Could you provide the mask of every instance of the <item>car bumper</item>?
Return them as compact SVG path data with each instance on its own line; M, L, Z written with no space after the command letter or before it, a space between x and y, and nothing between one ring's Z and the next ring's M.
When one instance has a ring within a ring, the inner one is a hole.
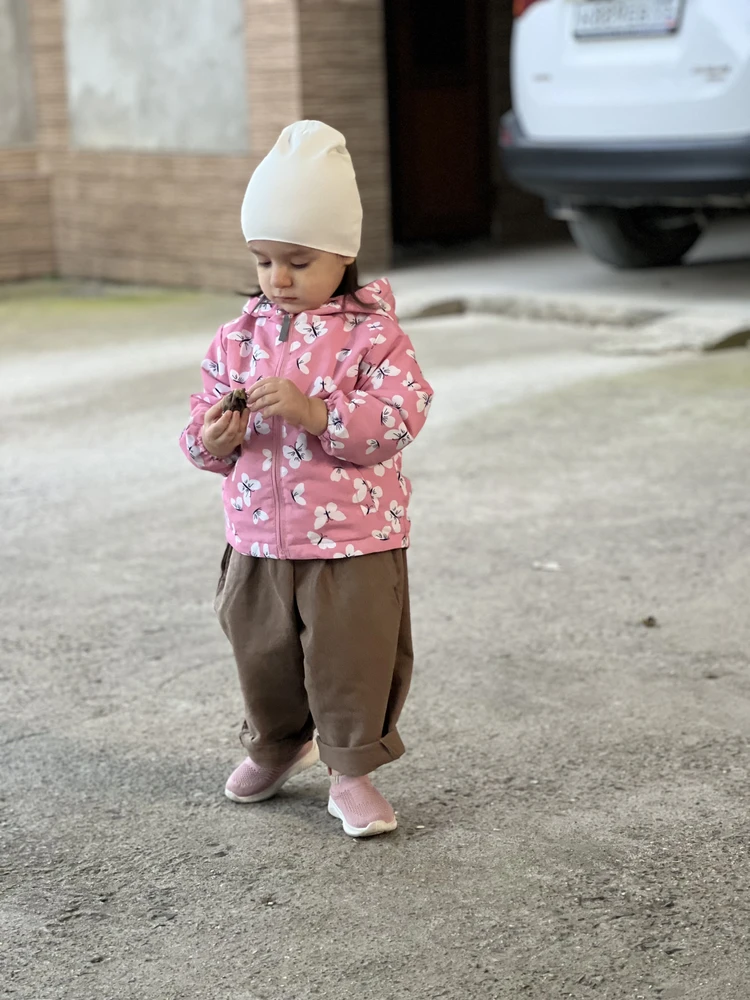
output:
M512 180L520 186L550 201L571 204L663 203L718 204L747 203L750 199L750 137L730 140L712 141L580 143L551 143L535 141L525 136L515 115L511 112L503 116L500 140L501 153L506 171Z

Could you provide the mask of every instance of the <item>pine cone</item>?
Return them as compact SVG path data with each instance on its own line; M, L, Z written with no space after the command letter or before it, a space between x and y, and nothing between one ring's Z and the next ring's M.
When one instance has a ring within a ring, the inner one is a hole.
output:
M232 391L224 396L222 403L222 412L233 411L241 413L247 408L248 403L246 390L243 387Z

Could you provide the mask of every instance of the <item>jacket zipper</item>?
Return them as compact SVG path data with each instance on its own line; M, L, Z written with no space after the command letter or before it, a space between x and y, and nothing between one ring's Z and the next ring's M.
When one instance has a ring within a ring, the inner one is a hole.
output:
M283 489L280 472L282 455L281 446L281 418L276 417L274 431L273 489L277 514L276 521L276 531L277 551L280 559L288 558L283 543L282 519L283 515ZM291 315L287 313L283 317L279 337L282 347L275 373L275 377L279 378L284 369L287 357L289 333L291 322Z

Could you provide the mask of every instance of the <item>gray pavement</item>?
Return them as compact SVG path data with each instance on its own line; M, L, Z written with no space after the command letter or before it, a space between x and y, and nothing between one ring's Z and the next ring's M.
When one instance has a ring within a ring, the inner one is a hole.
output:
M712 224L690 254L684 267L643 271L616 271L582 254L570 243L543 246L515 247L490 252L462 248L452 255L439 254L418 264L401 268L392 276L402 315L421 301L450 296L489 294L544 299L551 296L576 303L615 304L662 309L679 309L691 306L699 310L747 306L747 286L750 275L750 220L742 217Z
M17 1000L302 1000L480 1000L529 998L742 1000L750 991L747 756L750 743L750 548L748 544L750 352L619 356L598 350L606 330L474 315L415 322L410 331L439 393L429 428L407 456L415 486L413 595L418 667L402 730L410 752L376 779L399 809L400 831L368 843L350 841L325 811L326 779L322 766L293 781L272 803L242 808L222 798L223 781L240 754L236 736L241 711L231 655L210 609L223 542L218 480L190 468L175 447L203 350L217 325L240 310L233 297L119 290L81 296L39 284L23 293L0 289L0 528L2 624L0 628L1 819L0 994Z
M684 267L646 271L615 271L582 254L570 243L540 247L512 248L489 253L476 248L466 248L447 258L444 254L398 271L393 278L402 316L417 317L427 312L463 310L548 322L561 320L571 325L597 327L611 334L603 348L612 353L660 353L676 350L710 350L728 343L744 345L750 341L750 302L747 291L750 274L750 221L741 218L712 224L691 253Z

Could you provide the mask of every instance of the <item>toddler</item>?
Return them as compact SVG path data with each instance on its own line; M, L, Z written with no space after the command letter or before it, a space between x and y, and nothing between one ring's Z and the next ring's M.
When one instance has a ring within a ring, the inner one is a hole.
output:
M202 364L204 391L192 397L190 421L180 440L186 456L196 467L222 475L227 544L214 605L237 662L246 718L239 737L248 755L227 780L226 796L239 803L256 803L274 796L288 779L322 759L331 777L328 810L353 838L390 832L398 826L393 809L368 778L371 772L404 754L397 724L409 687L413 663L407 570L410 482L402 473L402 452L424 426L433 393L419 368L410 340L398 325L392 293L386 279L358 287L356 258L360 248L362 209L353 168L343 135L321 122L304 121L288 126L250 179L241 212L243 235L255 260L261 292L245 305L242 316L219 329Z

